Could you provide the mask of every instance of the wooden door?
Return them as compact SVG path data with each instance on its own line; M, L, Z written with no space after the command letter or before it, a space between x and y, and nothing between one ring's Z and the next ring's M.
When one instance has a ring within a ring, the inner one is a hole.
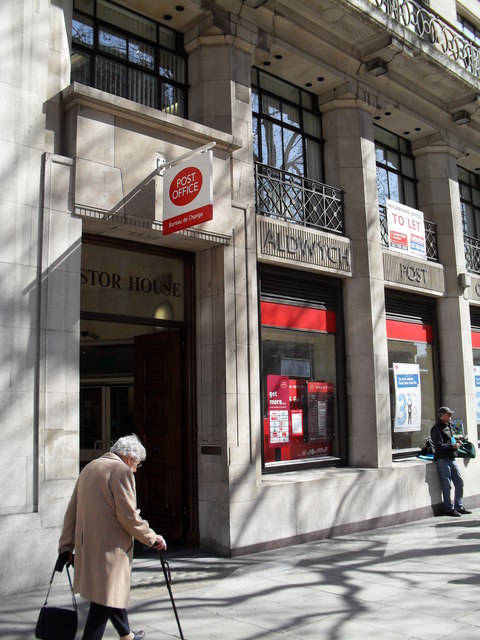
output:
M178 331L165 331L159 333L136 337L134 341L135 353L135 422L138 433L147 450L147 459L137 474L138 505L144 518L148 520L153 529L169 540L184 541L184 502L182 486L183 471L182 404L181 373L181 352L180 335Z

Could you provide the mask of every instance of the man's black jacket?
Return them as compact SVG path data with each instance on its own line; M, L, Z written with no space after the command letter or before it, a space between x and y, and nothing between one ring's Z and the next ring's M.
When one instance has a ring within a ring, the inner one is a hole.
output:
M452 438L453 434L451 422L445 423L439 419L434 425L431 430L431 437L434 447L435 455L435 459L442 458L451 459L455 459L455 451L456 451L452 442Z

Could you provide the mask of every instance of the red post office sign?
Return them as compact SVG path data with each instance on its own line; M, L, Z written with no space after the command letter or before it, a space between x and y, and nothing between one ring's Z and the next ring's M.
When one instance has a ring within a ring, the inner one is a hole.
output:
M211 220L213 216L213 155L211 151L208 151L165 170L163 178L163 234L166 235Z

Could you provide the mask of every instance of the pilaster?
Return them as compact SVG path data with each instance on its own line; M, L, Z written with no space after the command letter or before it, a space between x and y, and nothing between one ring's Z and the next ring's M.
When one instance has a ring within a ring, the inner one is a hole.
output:
M344 304L349 426L349 461L352 466L389 467L392 461L391 444L388 368L382 252L376 175L375 152L371 107L355 95L347 93L322 106L325 142L326 178L328 183L340 186L345 191L345 231L351 241L352 263L354 279L344 281Z
M463 420L467 431L476 439L475 390L473 372L473 359L470 326L468 288L460 285L462 279L461 274L466 274L465 252L456 159L458 151L438 135L414 146L418 184L419 208L425 213L425 218L436 223L439 259L443 265L445 282L445 295L438 300L438 342L442 366L441 377L441 396L438 403L450 406L455 410L455 417Z

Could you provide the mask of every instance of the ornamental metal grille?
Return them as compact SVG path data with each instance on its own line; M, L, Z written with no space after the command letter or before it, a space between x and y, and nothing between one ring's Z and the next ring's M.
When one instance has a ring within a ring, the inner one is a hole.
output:
M326 231L342 235L344 234L343 193L340 189L269 166L255 163L256 211L260 215Z
M425 247L427 260L431 261L438 262L438 256L437 237L436 224L430 221L424 220L425 236ZM381 238L382 246L389 247L388 236L388 228L386 211L386 207L382 206L381 205L379 214L380 222Z
M429 42L445 54L477 77L480 77L480 50L478 46L432 11L414 0L373 0L377 7L385 13L415 33L421 38Z
M470 236L464 235L466 266L469 271L476 273L480 273L480 240L476 238Z

